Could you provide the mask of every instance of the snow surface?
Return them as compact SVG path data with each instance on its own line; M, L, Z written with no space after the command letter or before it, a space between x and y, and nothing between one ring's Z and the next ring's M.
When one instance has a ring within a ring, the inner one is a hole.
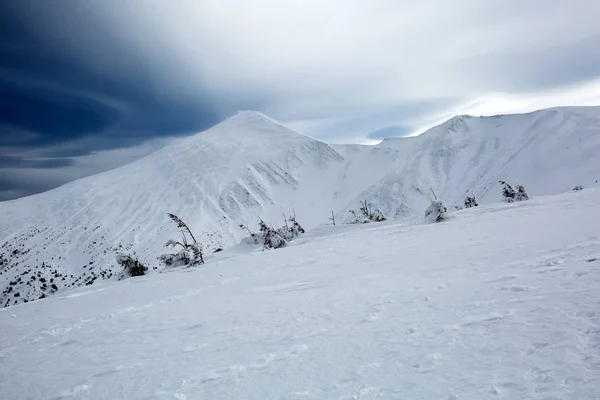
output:
M582 191L534 199L525 202L485 206L456 212L450 221L425 225L421 219L352 226L320 227L282 249L263 252L236 247L211 256L203 267L159 273L115 283L103 282L37 301L0 310L0 394L4 399L437 399L441 400L528 399L599 399L600 389L600 190L586 188Z
M330 145L293 131L262 114L250 111L242 112L206 131L181 140L129 165L104 173L78 180L48 192L0 204L0 306L7 306L63 292L73 287L96 284L104 279L114 279L121 272L115 257L121 251L135 253L152 271L159 266L157 258L166 251L163 244L172 239L179 239L178 231L165 214L174 212L188 224L207 252L239 243L248 233L238 226L243 223L256 231L259 218L275 226L283 225L283 213L289 216L295 210L302 226L310 230L328 222L333 210L338 222L348 220L348 209L358 209L360 200L366 200L390 218L421 217L430 203L432 187L451 212L455 205L462 205L466 194L475 194L480 205L500 202L500 179L524 185L532 197L570 191L574 186L597 187L600 167L600 107L551 109L527 114L480 118L459 116L415 138L388 139L376 146Z

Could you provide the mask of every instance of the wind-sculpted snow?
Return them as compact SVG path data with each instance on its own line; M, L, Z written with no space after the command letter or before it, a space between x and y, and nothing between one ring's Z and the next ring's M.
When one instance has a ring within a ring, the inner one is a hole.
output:
M214 249L227 247L239 242L249 233L240 228L241 223L256 231L259 218L275 226L282 226L284 216L295 212L299 221L308 231L328 222L333 210L339 223L348 220L350 209L357 209L360 201L366 200L388 218L422 216L431 201L432 188L451 212L468 195L474 194L481 205L500 201L500 179L524 185L532 197L569 191L576 185L593 188L600 176L600 108L559 108L528 114L481 118L459 116L417 137L385 140L377 146L330 145L293 131L257 112L241 112L213 128L177 142L129 165L104 173L75 181L48 192L0 204L0 306L12 305L62 292L74 286L91 285L105 279L114 279L121 272L115 257L120 252L135 253L153 274L159 266L158 257L165 252L163 244L179 234L166 215L174 212L190 226L208 254Z
M202 267L173 270L114 283L102 282L91 288L81 288L46 299L0 310L0 398L29 400L50 399L397 399L567 399L596 400L600 391L600 260L600 190L585 190L509 204L501 203L459 211L450 220L433 224L388 221L377 224L320 227L276 251L226 251L211 256Z

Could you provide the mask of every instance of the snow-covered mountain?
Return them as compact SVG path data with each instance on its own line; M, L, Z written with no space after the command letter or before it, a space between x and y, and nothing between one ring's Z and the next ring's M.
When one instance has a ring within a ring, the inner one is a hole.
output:
M113 275L116 270L115 254L121 251L135 252L142 260L154 267L158 265L156 257L165 252L163 244L178 234L165 213L175 213L187 222L208 251L236 243L246 234L239 224L255 227L258 217L279 226L283 221L282 213L296 212L299 222L309 229L327 222L332 210L341 222L347 217L349 208L357 208L359 199L367 199L373 206L394 217L421 215L429 202L431 188L449 205L460 204L466 193L474 193L482 204L499 201L498 179L525 185L532 196L566 192L576 185L593 186L600 175L600 107L548 109L528 114L480 118L464 116L456 117L418 137L385 140L377 146L331 145L293 131L257 112L242 112L210 129L175 143L124 167L75 181L48 192L0 204L0 304L4 306L38 298L74 286L84 285Z
M422 212L430 188L434 189L439 197L451 205L461 205L466 195L471 192L483 203L492 203L501 200L498 180L524 184L532 195L556 194L572 189L579 181L583 186L595 184L600 177L600 107L584 108L558 108L523 114L488 117L457 116L417 137L384 140L367 157L392 160L392 166L383 178L365 190L361 196L379 204L380 208L389 214L403 215Z

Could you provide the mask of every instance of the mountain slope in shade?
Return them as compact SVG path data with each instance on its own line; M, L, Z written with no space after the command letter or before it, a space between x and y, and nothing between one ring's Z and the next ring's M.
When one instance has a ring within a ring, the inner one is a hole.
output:
M532 196L564 192L576 185L592 186L600 173L600 107L550 109L528 114L480 118L464 116L456 117L418 137L385 140L377 146L330 145L295 132L257 112L242 112L210 129L175 143L124 167L73 182L48 192L0 204L0 257L0 303L4 306L35 299L75 286L90 284L119 272L114 256L121 251L134 252L153 269L158 266L157 257L166 251L162 244L179 234L165 213L176 213L188 224L208 251L236 243L248 234L238 226L244 224L255 230L259 217L276 226L283 223L282 213L296 212L299 221L308 230L328 221L331 211L335 211L338 221L346 220L349 208L357 208L359 199L366 199L391 217L420 217L428 204L431 188L450 206L461 203L466 193L474 193L482 204L499 201L499 179L525 185Z

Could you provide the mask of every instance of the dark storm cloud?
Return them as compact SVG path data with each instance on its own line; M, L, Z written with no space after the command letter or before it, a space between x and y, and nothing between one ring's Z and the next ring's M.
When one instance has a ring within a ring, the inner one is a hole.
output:
M200 131L241 109L257 109L310 135L336 143L408 134L414 128L418 131L456 113L498 114L559 105L590 105L600 97L589 94L600 83L599 2L592 0L534 0L526 2L500 2L496 0L459 0L444 2L437 0L307 0L302 2L214 0L144 1L0 0L0 156L5 157L0 170L5 178L3 199L46 189L46 182L60 184L82 176L77 167L93 174L133 158L122 155L106 157L107 162L98 162L98 152L113 153L125 148L138 156L146 154L168 137ZM52 175L43 182L32 178ZM64 165L76 157L76 165ZM582 84L574 89L561 86Z
M13 156L0 156L0 168L56 168L61 167L70 166L74 164L73 160L69 158L62 158L40 159L32 159Z
M81 3L57 0L52 2L52 7L41 7L42 3L27 0L22 2L4 2L0 20L0 110L2 117L0 129L1 143L22 147L36 147L67 142L89 136L107 137L106 147L111 148L134 144L152 137L186 133L201 130L217 122L220 117L211 104L211 99L200 94L193 98L186 96L168 96L155 90L151 71L145 67L143 58L137 57L135 51L125 47L124 41L115 40L108 26L100 25ZM59 22L64 22L62 35L57 38L84 36L89 40L87 44L97 50L88 52L90 59L76 58L69 54L67 44L50 41L48 29L59 27ZM110 67L91 68L92 61L103 57L112 61ZM19 132L33 132L35 136L27 140L21 140ZM89 150L100 150L96 147Z
M155 138L188 134L202 130L219 121L220 117L210 97L199 93L195 96L161 93L155 86L153 72L144 65L144 60L125 45L126 41L117 39L109 33L111 27L99 24L82 3L58 0L48 3L26 0L21 2L2 2L0 8L0 172L3 172L2 199L8 199L49 189L52 185L20 179L27 169L58 169L73 165L72 157L88 155L98 151L135 146ZM84 39L90 47L89 52L75 54L67 41L69 37ZM53 179L54 184L64 183L69 177L65 174L65 180ZM106 65L97 65L97 59L105 59Z

